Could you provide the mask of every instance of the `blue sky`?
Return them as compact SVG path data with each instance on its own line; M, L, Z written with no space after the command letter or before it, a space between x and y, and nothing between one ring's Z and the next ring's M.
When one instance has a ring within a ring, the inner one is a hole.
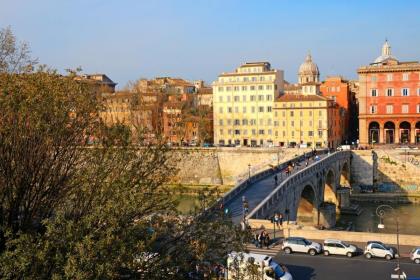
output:
M135 1L113 0L0 0L0 27L11 26L17 37L30 43L33 54L42 62L60 70L81 66L86 73L100 72L105 73L122 87L127 81L158 76L174 76L189 79L203 79L210 83L222 72L231 71L245 61L270 61L273 67L285 70L285 79L295 83L297 70L309 49L320 69L321 77L339 74L351 79L356 77L356 68L371 62L379 55L384 39L388 37L394 55L401 60L420 60L420 1L349 1L319 1L301 0L297 1L239 0L139 0Z

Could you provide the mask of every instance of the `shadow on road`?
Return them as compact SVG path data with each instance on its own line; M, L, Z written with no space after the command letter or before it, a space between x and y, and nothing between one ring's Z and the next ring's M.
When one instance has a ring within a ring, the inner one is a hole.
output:
M295 265L287 264L286 265L293 277L293 279L304 280L310 280L317 279L316 276L315 270L311 267Z

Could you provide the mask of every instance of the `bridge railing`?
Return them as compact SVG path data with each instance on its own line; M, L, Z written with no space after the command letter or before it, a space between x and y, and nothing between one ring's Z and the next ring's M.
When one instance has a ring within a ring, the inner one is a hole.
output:
M289 184L293 181L300 176L304 176L304 177L313 175L312 169L321 169L324 165L328 164L332 161L336 161L349 155L346 154L351 152L348 151L339 151L331 154L317 162L310 165L292 175L291 175L284 180L263 200L248 214L246 218L247 220L252 219L264 218L264 212L267 210L279 199L280 195L283 191L283 187Z
M264 179L271 175L277 173L281 170L284 170L287 166L293 162L300 161L312 155L312 152L308 152L282 163L278 165L273 168L271 168L258 172L254 174L249 178L239 183L229 191L224 194L220 199L218 199L212 207L218 207L221 205L226 205L232 200L243 192L254 183ZM317 150L317 154L324 154L328 152L327 148L321 150Z

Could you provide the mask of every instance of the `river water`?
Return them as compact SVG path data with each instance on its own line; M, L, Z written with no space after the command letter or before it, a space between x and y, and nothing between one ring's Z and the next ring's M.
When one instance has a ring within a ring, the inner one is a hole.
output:
M360 202L356 204L360 205L363 211L359 216L347 215L342 215L337 218L337 226L345 227L351 222L353 225L353 230L356 231L373 232L392 233L396 233L396 222L395 217L397 216L399 220L399 225L400 233L407 234L420 235L420 204L390 204L395 210L395 215L390 211L386 210L383 222L381 222L385 225L385 229L378 229L379 218L376 214L376 209L381 203Z
M396 233L396 222L394 216L391 211L387 211L383 223L386 227L382 229L377 228L379 221L375 211L377 207L382 204L376 203L359 202L358 204L361 206L362 212L359 216L347 215L342 215L337 217L337 227L347 228L350 222L351 223L354 231L374 232L391 233ZM409 234L420 235L420 204L389 204L395 209L399 219L399 223L400 233L405 234ZM181 194L183 195L177 195L177 201L179 202L178 209L181 213L186 214L193 210L198 204L198 200L197 196Z

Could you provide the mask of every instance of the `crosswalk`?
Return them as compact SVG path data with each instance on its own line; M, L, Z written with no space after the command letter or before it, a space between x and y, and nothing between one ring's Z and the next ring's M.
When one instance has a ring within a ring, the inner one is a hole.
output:
M281 249L281 246L279 245L274 246L276 247L272 247L270 246L268 250L266 247L260 248L256 248L256 246L252 244L248 244L246 248L251 253L266 255L274 257L275 256L280 253Z

